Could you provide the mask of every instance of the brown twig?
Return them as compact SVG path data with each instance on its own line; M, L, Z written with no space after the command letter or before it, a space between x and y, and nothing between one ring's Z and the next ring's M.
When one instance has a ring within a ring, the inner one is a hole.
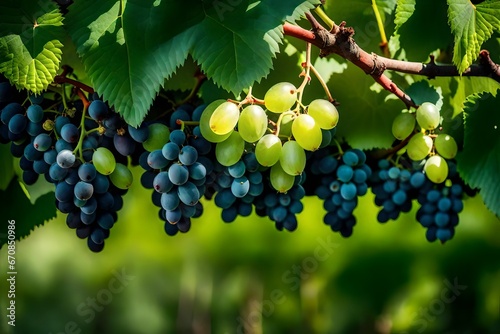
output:
M62 73L64 74L59 75L54 78L54 82L60 84L67 83L72 85L91 94L95 92L93 88L78 81L68 78L65 76L65 72Z
M354 29L346 26L345 22L342 22L338 25L334 24L330 31L324 28L309 12L306 16L311 25L312 30L307 30L295 25L288 23L283 24L284 34L286 35L298 38L314 45L321 50L320 56L325 57L331 54L336 54L348 60L368 74L385 89L394 94L404 102L407 107L416 106L409 96L406 94L383 73L387 70L391 70L409 74L422 75L432 78L447 76L459 76L460 74L455 65L439 65L435 63L433 57L428 64L396 60L368 53L359 47L353 38L354 33ZM463 76L473 76L488 77L500 83L500 66L492 61L487 50L482 50L479 55L479 64L472 65L461 74Z

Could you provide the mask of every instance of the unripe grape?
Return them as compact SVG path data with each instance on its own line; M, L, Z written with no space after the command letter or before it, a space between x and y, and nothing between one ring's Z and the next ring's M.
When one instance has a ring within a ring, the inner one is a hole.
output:
M424 171L427 176L432 182L437 183L441 183L445 181L448 175L448 165L445 159L438 155L435 155L428 158L424 166Z
M108 175L112 173L116 166L116 161L114 156L112 152L108 149L104 147L99 147L93 154L92 159L94 166L99 173L104 175Z
M287 111L295 104L297 97L297 91L296 87L292 84L287 82L282 82L276 84L269 89L264 96L264 100L266 108L272 112L281 113Z
M169 141L170 130L166 125L159 123L154 123L149 125L148 129L149 133L148 139L143 142L143 146L146 150L151 152L155 150L162 149L165 143Z
M257 160L261 165L266 167L273 166L279 159L281 155L282 148L282 144L280 138L273 134L267 134L260 139L257 144L255 150L255 155Z
M210 123L211 117L215 111L221 104L225 103L225 100L216 100L211 103L206 107L201 116L199 125L201 134L206 140L214 143L218 143L224 141L231 135L231 131L223 135L219 135L213 132L210 127Z
M117 163L115 168L113 172L109 175L110 180L117 188L122 189L128 189L131 185L133 181L133 176L130 170L124 165L120 163Z
M411 138L406 147L408 155L412 160L416 161L421 160L428 156L431 151L433 144L432 138L421 133L417 133Z
M294 181L295 181L295 177L285 172L278 161L276 164L271 167L270 176L271 185L279 192L284 193L293 187Z
M251 105L244 108L241 113L239 117L238 126L238 131L243 139L247 142L253 143L259 140L265 133L267 129L268 123L268 119L266 114L263 108L257 105Z
M449 135L445 134L440 134L435 138L434 143L435 147L438 153L443 157L447 159L452 159L456 156L458 149L457 144L454 138Z
M305 114L300 114L294 121L292 125L292 133L295 139L299 144L302 147L307 150L313 151L318 149L320 147L322 140L322 136L321 129L316 123L313 117L309 115Z
M235 126L238 122L239 116L239 109L237 105L231 102L224 102L216 108L210 118L209 124L211 131L218 135L224 135L233 131Z
M316 99L311 102L308 107L307 111L310 116L314 118L319 127L323 129L330 129L334 128L337 124L339 119L339 114L336 108L332 103L327 100L321 99Z
M419 125L423 129L428 130L432 130L438 127L441 120L440 113L437 107L433 104L429 102L423 102L419 107L416 112L416 119Z
M237 131L233 131L227 139L223 142L217 143L215 152L217 161L224 166L230 166L234 164L239 161L244 151L245 142Z
M306 162L306 155L304 150L296 141L290 140L283 145L281 154L280 159L280 164L284 171L292 176L299 175L303 172Z
M416 120L414 115L409 113L400 113L394 120L392 126L392 132L395 138L399 140L402 140L408 137L413 131L415 127Z

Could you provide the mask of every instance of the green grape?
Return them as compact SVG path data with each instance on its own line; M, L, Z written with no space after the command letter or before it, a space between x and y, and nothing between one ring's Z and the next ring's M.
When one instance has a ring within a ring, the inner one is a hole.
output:
M98 147L94 152L92 157L92 161L96 169L100 174L107 175L111 174L115 170L116 166L116 161L114 156L112 152L108 149L104 147Z
M416 161L421 160L428 156L431 151L433 144L432 138L421 133L417 133L411 138L406 147L408 155L412 160Z
M445 159L438 155L434 155L429 158L426 162L423 169L429 180L437 184L445 181L448 175L448 165Z
M339 119L339 114L335 106L330 102L326 100L322 99L316 99L311 102L308 107L307 111L310 116L314 118L319 127L323 129L330 129L334 128L337 124Z
M200 131L202 135L206 140L210 142L217 143L221 142L225 140L230 136L231 132L224 135L219 135L213 132L210 126L210 120L212 115L215 111L221 104L225 103L225 100L220 99L212 102L205 108L200 118L199 127L200 125Z
M241 136L246 142L253 143L259 140L265 133L267 129L268 123L268 119L266 114L263 108L257 105L250 105L243 109L239 117L238 126L238 130Z
M307 150L313 151L318 149L321 144L322 140L322 134L321 129L316 123L313 117L306 114L301 114L293 120L292 129L292 133L295 139L301 147Z
M267 134L260 139L256 145L255 149L255 153L257 161L263 166L267 167L272 166L278 161L281 155L282 148L282 144L280 139L276 135L272 134Z
M159 123L154 123L148 126L149 132L148 139L142 143L145 150L151 152L155 150L160 149L165 145L165 143L169 141L170 130L166 125Z
M289 110L295 104L297 97L297 91L296 87L292 84L287 82L282 82L274 85L267 91L264 97L265 107L272 112L281 113Z
M403 140L409 136L414 130L416 121L415 116L409 113L400 113L394 120L392 126L392 132L395 138L399 140Z
M243 139L237 131L233 131L227 139L222 142L217 143L215 152L217 161L224 166L230 166L234 164L239 161L244 151L245 143Z
M434 144L437 151L441 156L447 159L452 159L456 156L458 149L457 143L456 142L454 138L449 135L445 134L442 133L437 136L434 141Z
M423 102L419 107L416 112L416 119L419 125L423 129L428 130L432 130L438 127L441 119L439 110L435 105L429 102Z
M118 163L117 162L115 170L109 175L110 180L117 188L122 189L128 189L131 185L133 181L133 176L130 170L124 164Z
M271 167L270 174L270 179L272 187L280 193L284 193L291 189L294 185L295 177L289 174L284 171L279 161Z
M306 164L306 155L304 150L296 141L290 140L283 144L282 150L280 158L280 164L284 171L292 176L299 175L303 172Z
M294 119L294 113L284 114L281 120L280 126L280 130L279 134L280 136L291 137L292 135L292 126Z
M238 106L231 102L224 102L216 108L210 118L209 123L210 128L212 132L218 135L224 135L233 131L238 121L240 115Z

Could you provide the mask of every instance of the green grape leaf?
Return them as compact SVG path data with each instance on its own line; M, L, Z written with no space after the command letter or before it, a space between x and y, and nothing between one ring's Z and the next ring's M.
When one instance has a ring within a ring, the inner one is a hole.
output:
M193 27L203 20L203 4L197 1L190 5L190 16L180 18L178 14L186 9L186 3L169 1L137 0L120 1L116 0L105 0L94 3L91 7L87 2L81 1L75 2L69 9L66 20L69 32L86 69L88 75L94 87L124 118L129 124L136 126L141 123L165 79L170 77L185 60L193 43L192 37Z
M419 105L425 102L430 102L436 105L440 110L443 104L443 98L442 91L441 87L434 87L430 85L428 81L422 80L412 84L409 88L404 91L412 98L412 100L418 105Z
M203 71L219 85L228 90L236 92L267 75L272 66L272 58L278 51L282 37L281 24L286 19L295 20L319 1L315 0L298 0L283 2L276 0L266 0L252 3L242 2L236 4L219 1L207 2L199 0L190 2L188 16L178 16L186 10L186 4L181 2L148 0L105 0L90 6L84 2L77 2L71 6L67 19L67 26L94 87L124 118L130 125L138 125L143 120L160 88L185 61L189 53L201 66Z
M53 80L61 63L63 44L59 41L64 38L63 17L54 3L50 2L42 2L34 3L28 0L20 0L0 3L0 71L19 89L26 89L36 93L44 91Z
M436 87L442 88L443 94L447 98L443 100L443 105L441 109L441 115L443 119L442 125L443 131L453 136L459 145L462 146L464 134L464 118L462 114L464 109L464 104L468 96L485 92L495 94L500 87L499 83L489 78L483 77L439 77L431 80Z
M444 1L426 0L420 0L416 1L398 1L399 9L396 9L396 23L398 28L397 33L399 36L400 47L404 49L406 58L415 61L424 61L428 59L430 54L436 50L441 49L446 49L453 44L453 37L447 23L447 11L448 7Z
M19 89L26 89L36 94L43 92L53 80L57 72L62 56L61 48L64 46L57 40L47 42L41 52L34 59L26 49L19 35L10 35L0 39L0 68L0 72L4 74Z
M461 73L471 65L477 58L481 49L482 44L492 36L493 32L500 32L500 1L496 0L488 0L475 5L468 0L448 0L448 10L449 22L454 37L453 62Z
M415 11L416 0L398 0L397 3L396 9L395 20L394 21L396 25L395 29L396 33L402 25L412 16L414 11Z
M272 60L278 51L283 36L281 24L285 20L296 20L306 11L313 8L320 1L310 0L306 1L300 0L286 1L270 0L255 2L248 6L243 2L236 6L215 2L219 4L206 9L206 17L199 27L192 53L194 59L200 64L203 71L218 84L228 91L237 94L250 85L268 75L273 65Z
M15 175L13 165L13 159L12 155L10 151L10 145L0 144L0 172L1 170L0 177L0 190L6 190L12 179Z
M43 225L47 221L56 216L56 208L54 204L54 193L52 192L42 196L33 204L28 199L22 189L20 183L14 179L10 183L6 191L0 191L0 202L6 203L0 213L0 248L7 242L8 230L8 225L10 220L15 220L15 240L20 240L28 236L35 227Z
M500 113L497 112L500 101L500 95L495 95L488 93L483 94L476 94L468 98L465 104L465 125L464 146L463 151L457 155L458 169L461 176L467 184L474 188L479 188L484 202L489 209L498 216L500 216L500 178L497 177L500 172Z
M369 88L373 85L373 78L367 75L354 65L349 64L346 70L340 75L333 74L331 82L329 86L340 104L337 108L339 112L339 122L337 126L337 137L345 139L351 146L362 149L383 148L390 148L394 140L392 133L392 122L404 106L400 100L385 100L390 93L384 90L377 92Z

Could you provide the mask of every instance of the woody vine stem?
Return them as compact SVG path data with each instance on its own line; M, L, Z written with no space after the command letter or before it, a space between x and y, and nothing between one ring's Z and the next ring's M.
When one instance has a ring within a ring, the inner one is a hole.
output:
M391 70L403 73L426 76L432 78L446 76L459 76L460 74L454 65L437 65L432 56L430 62L426 64L417 62L411 62L392 59L367 52L358 46L353 37L355 30L351 27L346 27L346 23L342 22L338 25L329 19L323 18L332 29L328 30L319 23L312 14L307 12L306 16L311 25L311 30L307 30L299 26L284 22L283 29L285 35L297 38L312 44L320 49L320 57L325 57L332 54L336 54L351 62L369 75L386 90L396 95L408 108L417 106L414 101L383 73L387 70ZM488 50L482 50L479 54L479 64L472 65L463 72L461 76L471 76L488 77L500 83L500 66L491 59Z

